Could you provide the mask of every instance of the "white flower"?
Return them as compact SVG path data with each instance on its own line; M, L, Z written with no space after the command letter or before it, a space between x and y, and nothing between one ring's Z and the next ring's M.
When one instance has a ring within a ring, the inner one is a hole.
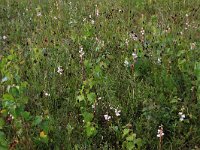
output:
M161 127L160 125L157 133L157 137L161 138L163 135L164 137L163 126L162 124Z
M130 40L126 39L125 43L128 47L129 42L129 41Z
M114 109L109 103L109 106L111 110Z
M179 112L178 114L180 117L180 119L178 119L182 122L185 118L186 117L184 113L183 115L183 112Z
M159 134L158 132L157 137L162 137L164 134L165 133Z
M143 36L145 33L145 31L142 27L142 30L140 32Z
M125 67L128 67L129 65L129 63L127 59L125 59L124 64Z
M190 43L190 48L191 50L195 49L196 45L196 43Z
M38 17L42 16L41 12L38 12L37 15Z
M54 19L57 20L57 18L58 17L54 16Z
M161 62L161 58L157 58L159 59L157 61L159 65Z
M81 47L79 51L80 57L82 58L85 53L84 54L83 47Z
M111 119L111 115L110 117L107 113L105 116L104 114L104 119L108 121Z
M11 115L12 120L15 118L13 117L15 116Z
M98 18L99 14L99 10L96 4L96 15Z
M185 118L185 114L183 114L182 113L181 118Z
M180 112L177 114L181 115L184 113Z
M14 117L9 111L8 113L9 115L12 120L14 119Z
M46 96L50 96L50 94L44 91L44 95Z
M96 22L93 20L91 20L91 24L94 24Z
M139 40L138 39L137 35L134 33L130 33L130 38L131 38L135 41Z
M185 118L182 118L178 119L182 122L184 119Z
M132 55L134 60L138 58L136 57L138 57L136 53L133 52Z
M185 118L185 114L181 115L179 120L182 122Z
M62 66L59 66L57 69L57 74L58 72L61 76L62 74L64 70L63 71Z
M86 20L86 18L83 18L83 22L87 21Z
M115 109L115 114L116 116L120 116L121 110L119 110Z
M95 104L94 105L93 103L92 108L95 109Z
M4 35L3 38L4 40L8 38Z

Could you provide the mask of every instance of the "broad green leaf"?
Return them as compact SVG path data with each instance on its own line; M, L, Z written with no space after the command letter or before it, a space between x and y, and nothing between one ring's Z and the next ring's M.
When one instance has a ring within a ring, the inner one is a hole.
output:
M19 95L19 89L18 91L17 87L12 87L9 89L9 93L15 97L18 97Z
M86 125L86 133L87 137L89 137L94 136L97 132L96 128L94 127L89 123L90 124Z
M85 122L89 122L92 121L93 117L94 117L92 113L85 112L82 114Z
M135 139L134 141L138 148L140 148L142 145L142 139L140 138Z
M14 101L14 97L10 94L7 93L3 95L3 100L12 101Z
M29 120L30 118L30 112L25 111L21 113L22 117L26 120Z
M84 98L85 100L84 95L81 95L77 96L78 101L80 102L84 100Z
M130 129L124 129L123 132L122 138L123 138L129 133Z
M14 56L15 55L10 55L6 58L8 58L8 60L13 60Z
M92 92L90 93L88 93L87 96L88 100L92 103L94 103L96 99L96 94Z
M40 116L36 116L34 121L32 122L32 126L35 126L41 123L42 121L42 117Z
M133 150L134 148L135 147L133 142L127 142L126 146L127 150Z
M134 141L135 137L136 139L136 134L132 133L127 137L126 136L126 140L129 141Z

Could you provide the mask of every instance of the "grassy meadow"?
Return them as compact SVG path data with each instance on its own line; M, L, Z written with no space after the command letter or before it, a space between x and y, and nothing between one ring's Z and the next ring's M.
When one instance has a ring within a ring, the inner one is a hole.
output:
M200 150L200 145L200 9L200 0L194 0L75 0L0 0L0 150L98 150Z

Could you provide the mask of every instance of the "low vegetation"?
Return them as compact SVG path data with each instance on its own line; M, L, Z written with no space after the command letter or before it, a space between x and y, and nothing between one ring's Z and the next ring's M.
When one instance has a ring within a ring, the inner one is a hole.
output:
M200 148L200 42L200 1L176 0L172 1L166 0L96 0L92 1L88 0L81 1L75 0L71 1L65 0L41 0L26 1L0 0L0 150L17 149L21 150L36 149L69 149L104 149L151 150L155 149L184 150Z

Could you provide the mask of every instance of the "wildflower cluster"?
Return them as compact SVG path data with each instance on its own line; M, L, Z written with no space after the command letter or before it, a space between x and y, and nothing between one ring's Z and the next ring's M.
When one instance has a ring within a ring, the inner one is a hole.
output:
M137 54L133 52L132 55L134 62L136 60L138 56L137 55Z
M145 30L142 28L140 32L143 36L145 34Z
M139 40L138 39L137 35L133 32L132 31L129 35L131 39L133 39L135 41Z
M187 14L185 15L186 17L185 30L186 30L190 27L189 20L189 15Z
M181 117L180 118L181 123L185 118L185 114L182 113L184 112L180 112L177 114Z
M129 66L129 61L128 63L127 57L124 62L124 66L127 67Z
M96 106L98 105L98 102L95 102L92 106L92 107L94 110L95 113ZM101 100L103 98L99 97L98 100Z
M108 121L111 119L111 115L110 117L107 113L106 115L105 113L104 118L107 122Z
M121 110L115 109L115 114L117 117L120 116Z
M61 76L62 75L64 70L63 71L62 66L59 66L57 69L57 74L58 72Z
M95 12L97 17L99 16L99 10L97 4L96 6L95 4L96 8Z
M185 108L183 107L182 107L180 112L178 114L180 118L179 119L181 122L185 120L184 119L186 118L186 115L184 113Z
M83 50L83 47L80 47L79 53L81 58L83 58L84 53L85 54Z
M120 115L121 111L121 110L117 108L115 108L111 106L110 105L110 110L114 110L114 112L117 118L118 117L121 115L121 113ZM113 117L111 116L109 116L108 113L104 115L104 119L108 121Z
M157 137L162 138L164 135L163 129L163 125L161 124L159 127L158 131L157 132Z

